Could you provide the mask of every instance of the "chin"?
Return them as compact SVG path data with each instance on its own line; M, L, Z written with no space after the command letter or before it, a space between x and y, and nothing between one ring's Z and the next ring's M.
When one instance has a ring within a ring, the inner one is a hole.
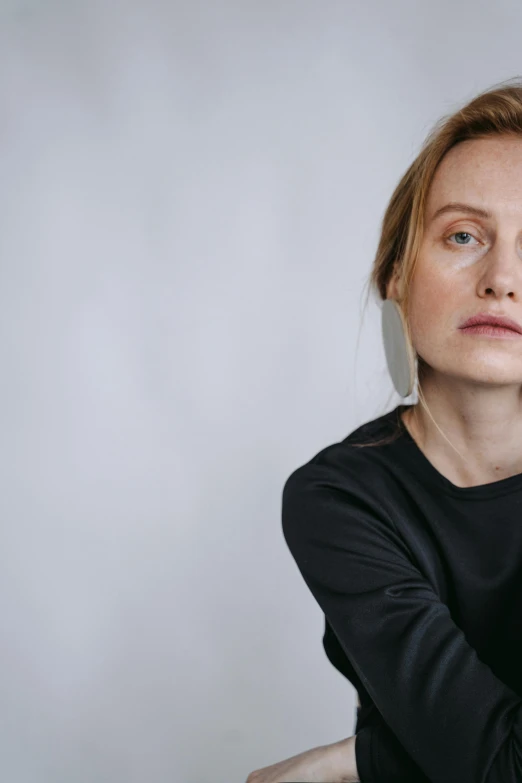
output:
M442 366L435 361L431 362L425 358L421 360L423 366L423 384L429 384L433 381L434 387L443 388L447 383L460 382L488 386L522 385L522 357L516 361L510 362L506 360L506 355L491 357L489 362L484 356L476 360L468 353L447 365Z
M470 368L466 373L466 368L461 365L452 376L459 379L463 382L485 386L497 386L522 385L522 366L516 368L496 367L486 368L483 366L476 368Z

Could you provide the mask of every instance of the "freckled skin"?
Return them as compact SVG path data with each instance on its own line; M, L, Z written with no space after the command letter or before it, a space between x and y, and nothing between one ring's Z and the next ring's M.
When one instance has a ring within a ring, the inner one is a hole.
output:
M425 229L410 291L410 313L413 345L428 367L423 384L424 396L436 420L460 454L445 441L424 411L417 404L414 418L405 414L404 422L416 421L410 430L435 466L457 484L470 486L522 471L522 338L505 340L471 336L457 329L463 320L480 311L502 312L522 325L522 136L493 136L458 144L448 152L439 165L429 191L425 212ZM436 210L454 200L490 211L489 219L454 210L432 220ZM397 281L393 277L388 284L387 296L399 299Z
M451 149L441 162L433 180L428 197L425 214L429 218L436 208L450 201L458 201L488 208L495 213L491 221L460 213L448 213L427 227L412 282L411 299L411 321L416 351L433 367L445 373L468 378L479 383L522 383L522 342L469 339L456 330L461 321L478 310L497 309L508 310L510 317L522 322L522 138L494 137L464 142ZM514 288L513 276L516 272L516 300L504 297L504 301L494 301L494 295L485 296L488 287L505 292ZM456 232L464 232L473 236L452 237L446 245L443 238Z

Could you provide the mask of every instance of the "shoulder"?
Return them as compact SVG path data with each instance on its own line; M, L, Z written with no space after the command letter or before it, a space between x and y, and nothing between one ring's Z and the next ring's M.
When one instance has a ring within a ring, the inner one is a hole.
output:
M282 493L282 521L283 533L288 543L298 545L304 540L330 542L347 538L365 540L370 536L378 536L391 544L404 546L396 525L396 511L400 504L397 499L398 487L395 472L398 452L392 443L360 448L357 444L386 440L395 430L392 413L362 425L340 441L327 445L290 473L284 483Z
M387 499L390 494L390 475L379 458L375 449L357 449L345 440L325 447L305 463L294 469L284 482L282 494L282 521L285 534L292 535L296 528L301 532L312 529L317 532L319 528L324 531L340 524L344 527L371 523L375 520L393 527L393 523L387 511Z
M392 489L393 477L389 468L397 459L393 436L398 434L392 418L393 411L387 414L362 425L341 440L324 447L305 462L294 469L286 479L283 486L283 500L289 502L304 495L309 499L313 496L323 496L329 492L344 494L346 498L352 497L371 506L379 506L376 490L378 487L384 500L388 489Z

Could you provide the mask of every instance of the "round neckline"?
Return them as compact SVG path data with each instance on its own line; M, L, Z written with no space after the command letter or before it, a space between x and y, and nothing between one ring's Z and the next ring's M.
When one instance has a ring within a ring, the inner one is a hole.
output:
M455 484L440 472L426 456L410 433L401 417L401 412L414 406L400 404L386 416L394 423L399 425L402 436L397 439L396 444L401 442L406 447L404 452L409 458L409 465L423 482L427 481L440 490L455 497L473 500L494 498L518 490L522 490L522 473L515 474L489 483L465 487L461 487Z

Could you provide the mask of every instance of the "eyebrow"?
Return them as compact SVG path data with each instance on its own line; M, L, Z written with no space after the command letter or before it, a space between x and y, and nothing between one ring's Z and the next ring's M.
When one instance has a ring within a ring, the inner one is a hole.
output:
M492 214L487 210L467 204L459 202L449 202L449 203L439 208L432 217L430 222L434 221L438 217L448 212L453 212L455 211L462 212L484 218L491 218Z

